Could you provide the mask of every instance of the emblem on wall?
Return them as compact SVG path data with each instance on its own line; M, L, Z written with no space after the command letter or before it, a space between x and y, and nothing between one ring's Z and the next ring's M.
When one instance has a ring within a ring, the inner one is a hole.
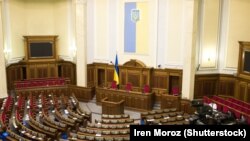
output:
M140 10L138 9L132 9L131 12L131 21L136 22L140 20Z

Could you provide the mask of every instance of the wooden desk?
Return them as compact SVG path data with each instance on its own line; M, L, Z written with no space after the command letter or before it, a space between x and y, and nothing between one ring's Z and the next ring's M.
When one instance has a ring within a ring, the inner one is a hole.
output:
M118 102L109 101L107 97L103 99L102 100L102 114L115 115L125 114L124 113L124 100L122 100Z
M167 94L161 94L161 109L172 108L176 108L179 112L181 104L181 102L180 104L181 100L181 97L179 96L175 96Z
M107 97L110 101L118 102L122 100L124 100L125 101L124 106L129 109L147 111L152 110L153 104L153 94L151 93L144 93L129 91L121 90L117 90L105 88L96 87L96 94L97 104L100 104L102 99Z
M64 86L51 86L28 88L22 89L18 89L14 91L17 93L15 94L20 96L21 95L27 97L31 94L38 96L38 95L43 94L54 94L58 96L63 95L71 96L74 94L77 99L77 100L87 102L91 100L93 98L94 94L94 87L81 87L73 85L66 85Z

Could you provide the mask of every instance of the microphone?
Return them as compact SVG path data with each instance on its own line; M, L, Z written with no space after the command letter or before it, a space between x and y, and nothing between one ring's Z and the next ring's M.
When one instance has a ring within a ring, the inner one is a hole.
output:
M112 63L114 62L110 61L111 64L114 64Z

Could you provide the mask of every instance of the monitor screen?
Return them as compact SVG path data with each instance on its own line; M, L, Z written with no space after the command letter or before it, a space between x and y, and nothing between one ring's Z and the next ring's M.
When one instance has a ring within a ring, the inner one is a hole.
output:
M29 45L30 51L30 57L33 58L44 58L53 57L53 44L50 42L36 42L34 43L30 43L30 47Z
M245 51L244 54L244 65L243 68L244 66L243 71L250 73L250 51Z

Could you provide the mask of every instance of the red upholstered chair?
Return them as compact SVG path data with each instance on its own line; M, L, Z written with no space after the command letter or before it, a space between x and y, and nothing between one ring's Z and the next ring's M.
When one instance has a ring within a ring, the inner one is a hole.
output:
M143 89L143 93L149 93L150 92L150 88L149 85L145 85Z
M229 109L227 106L223 106L222 111L222 112L227 113Z
M127 91L132 91L132 84L131 83L127 83L126 88Z
M112 89L117 89L117 85L116 81L112 81L111 86Z
M177 96L178 94L179 96L179 88L177 87L173 87L172 90L172 94Z
M241 115L241 113L237 110L235 110L233 111L237 119L240 119Z

